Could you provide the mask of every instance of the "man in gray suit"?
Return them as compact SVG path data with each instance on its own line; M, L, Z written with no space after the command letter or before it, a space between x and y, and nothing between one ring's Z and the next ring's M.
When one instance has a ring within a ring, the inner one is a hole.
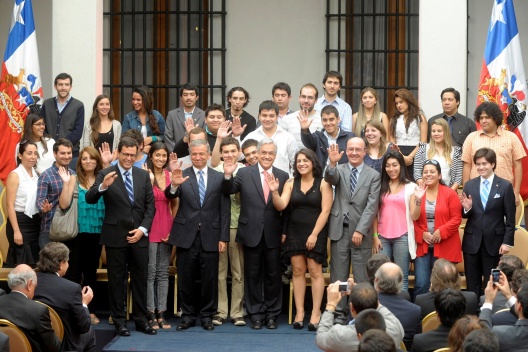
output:
M368 282L368 277L366 271L366 264L371 255L372 241L372 234L371 225L377 213L380 187L380 174L375 170L364 164L363 160L366 154L366 148L364 140L356 136L347 141L346 154L350 163L337 165L345 151L339 151L339 146L335 144L331 145L328 150L329 165L326 171L325 181L335 186L335 197L329 221L329 236L331 240L331 258L330 269L332 282L339 281L346 282L350 273L350 265L352 261L352 271L355 282ZM336 322L343 323L346 315L346 299L342 299L337 308Z
M196 108L196 103L199 98L198 87L191 83L184 84L180 90L180 95L182 106L176 109L169 111L166 121L166 126L164 136L164 141L169 150L172 151L176 142L187 136L186 120L191 117L193 121L192 127L200 127L204 128L205 120L205 116L204 111L197 107ZM185 143L189 143L186 139Z

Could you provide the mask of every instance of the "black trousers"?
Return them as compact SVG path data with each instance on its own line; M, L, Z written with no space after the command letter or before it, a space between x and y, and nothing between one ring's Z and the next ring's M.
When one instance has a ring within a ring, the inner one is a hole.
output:
M482 278L484 275L484 287L487 283L491 274L491 269L496 268L500 259L498 251L496 256L490 256L486 248L483 239L479 249L476 254L463 253L464 259L464 264L467 287L467 290L475 293L479 298L482 294L483 283Z

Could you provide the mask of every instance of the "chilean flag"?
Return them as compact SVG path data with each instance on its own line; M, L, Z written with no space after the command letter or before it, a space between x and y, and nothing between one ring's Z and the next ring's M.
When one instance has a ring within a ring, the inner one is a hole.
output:
M16 166L14 157L16 145L20 140L26 117L30 111L30 106L41 100L43 96L39 65L36 35L31 0L15 0L12 16L9 35L2 64L0 84L0 178L4 185L8 175Z

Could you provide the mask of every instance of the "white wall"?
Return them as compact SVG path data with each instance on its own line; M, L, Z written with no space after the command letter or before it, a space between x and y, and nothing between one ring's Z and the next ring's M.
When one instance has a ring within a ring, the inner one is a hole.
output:
M280 81L288 83L292 89L291 109L299 110L298 98L300 87L307 82L315 84L321 93L326 60L325 49L325 35L326 27L325 10L326 2L319 0L268 0L264 1L250 0L228 0L227 4L226 37L226 63L227 89L236 86L242 86L250 93L251 101L246 110L256 118L258 114L258 105L264 100L271 99L271 90L274 84Z
M465 111L466 94L467 44L467 29L466 24L467 12L466 1L456 0L444 0L440 1L420 1L419 27L419 100L427 119L442 112L440 93L444 88L453 87L461 93L461 103L459 109Z

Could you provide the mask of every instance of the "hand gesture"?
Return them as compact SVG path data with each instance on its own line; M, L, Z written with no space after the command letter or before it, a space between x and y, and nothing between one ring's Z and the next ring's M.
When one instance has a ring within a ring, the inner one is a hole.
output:
M172 152L169 157L169 167L170 171L173 171L175 168L180 167L181 167L182 162L179 161L176 153Z
M139 229L135 229L130 231L129 232L130 236L127 236L127 240L129 244L135 243L141 239L144 235L144 233Z
M92 301L93 297L93 292L91 288L89 286L85 286L82 290L82 303L86 305L87 305Z
M372 249L372 253L374 254L381 253L379 252L383 249L381 241L378 236L374 236L373 239Z
M46 213L50 211L52 208L52 204L46 199L45 199L42 204L41 210L42 208L42 213Z
M427 187L423 182L421 186L417 186L413 194L414 195L416 200L421 201L426 191Z
M352 236L352 240L351 240L354 245L358 247L361 246L362 240L363 240L363 236L360 232L356 231L355 231Z
M317 240L317 236L315 234L311 234L308 238L306 244L306 249L309 251L311 251L315 246Z
M71 176L68 169L62 166L61 165L58 169L58 173L64 184L68 184L70 180Z
M306 111L300 110L299 111L297 117L298 120L300 124L302 130L308 130L312 122L313 121L308 119L308 114Z
M344 151L339 152L339 146L336 144L331 144L328 149L328 156L331 166L334 168L341 159L344 153Z
M114 171L109 173L104 177L101 189L106 189L113 184L116 178L117 180L118 175L116 171Z
M224 175L225 177L229 177L233 174L236 169L237 165L234 163L233 163L227 162L229 163L224 163Z
M440 243L441 241L440 230L436 229L432 235L432 242L435 243Z
M428 245L433 244L433 240L432 242L433 237L431 233L426 231L424 231L422 237L423 235L423 241L425 241Z
M242 126L241 123L240 117L234 117L233 119L232 128L232 132L234 137L237 137L243 134L247 126L247 125Z
M150 180L152 184L154 183L154 179L155 179L153 172L149 169L146 163L142 164L142 169L148 172L149 172L149 174Z
M102 160L103 165L109 165L113 160L114 155L111 152L109 144L106 142L105 142L101 144L103 145L99 148L99 150Z
M229 137L231 134L231 132L229 130L232 124L231 121L227 121L222 122L217 132L217 138L222 139Z
M191 130L196 127L198 127L198 124L195 125L193 120L192 117L188 117L185 121L185 127L187 135L189 135Z
M461 203L464 209L464 210L468 211L469 210L472 208L472 197L470 194L468 198L465 193L462 193L461 198L460 196Z
M183 177L182 174L182 170L180 167L176 167L172 172L171 179L171 183L173 187L177 187L184 183L189 177L190 176ZM180 164L179 166L181 166L181 162Z
M277 178L276 179L272 173L268 173L265 180L267 183L271 192L277 191L279 187L279 181Z

